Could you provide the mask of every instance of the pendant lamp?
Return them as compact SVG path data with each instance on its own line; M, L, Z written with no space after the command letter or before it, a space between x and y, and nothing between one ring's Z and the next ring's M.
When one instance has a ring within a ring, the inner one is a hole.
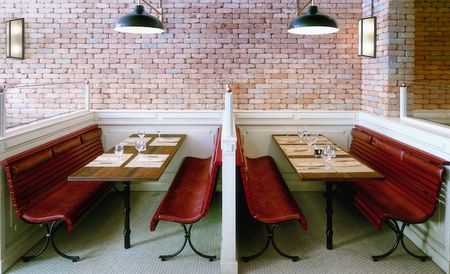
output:
M332 18L319 12L317 6L315 6L313 0L310 0L301 10L299 7L299 0L297 0L297 17L290 23L288 32L293 34L310 35L318 35L335 33L339 31L336 21ZM308 12L300 16L300 14L311 2L312 4L309 8Z
M120 32L128 33L147 34L156 34L163 33L164 29L163 25L161 21L163 17L162 9L158 9L155 8L149 3L144 0L138 0L138 4L137 4L132 12L128 14L121 16L116 22L114 30ZM140 4L141 1L148 5L157 15L156 17L146 12L143 5ZM160 8L161 8L161 1L160 2Z

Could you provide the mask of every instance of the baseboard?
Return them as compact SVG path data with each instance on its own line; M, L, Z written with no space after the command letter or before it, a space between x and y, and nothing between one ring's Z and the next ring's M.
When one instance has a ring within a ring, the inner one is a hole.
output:
M323 182L311 182L303 181L299 182L297 179L297 181L293 181L287 180L287 184L290 190L294 192L321 192L325 191L325 187Z
M426 254L431 257L431 258L445 273L449 274L449 267L450 261L443 255L446 252L442 250L437 250L434 246L428 243L429 239L426 242L423 238L423 235L416 229L407 227L405 230L405 235L417 246Z
M41 229L38 225L33 225L30 229L24 231L18 239L10 244L5 248L5 256L2 258L0 266L0 273L3 273L15 263L35 245L40 241L45 234L45 231Z
M238 272L238 262L225 262L221 261L220 264L220 273L223 274L237 274Z

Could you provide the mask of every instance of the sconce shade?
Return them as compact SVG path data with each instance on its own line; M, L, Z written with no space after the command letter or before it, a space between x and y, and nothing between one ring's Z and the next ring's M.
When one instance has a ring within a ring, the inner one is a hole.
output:
M128 33L151 34L156 34L164 32L164 28L162 23L159 19L154 16L147 13L142 5L136 5L133 12L122 16L117 20L114 30L120 32Z
M329 34L334 33L339 31L338 26L335 20L330 17L319 12L317 6L309 6L308 12L303 15L297 17L290 23L288 32L293 34L314 35Z
M358 31L359 35L358 40L358 56L371 57L373 58L376 57L376 17L369 17L367 18L363 18L359 20L358 27Z
M19 18L21 19L16 19L10 20L6 22L6 57L9 58L24 59L24 18Z

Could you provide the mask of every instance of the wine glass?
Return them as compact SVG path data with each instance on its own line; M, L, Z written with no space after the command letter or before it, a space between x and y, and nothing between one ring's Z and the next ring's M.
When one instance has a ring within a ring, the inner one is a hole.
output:
M139 138L142 140L145 136L145 131L141 130L139 130L138 133Z
M313 151L313 147L317 141L318 139L318 133L315 133L309 132L305 134L304 139L305 143L308 145L308 151Z
M312 140L312 144L315 148L316 144L317 140L318 140L319 134L317 133L311 133L312 137L311 136Z
M139 156L141 151L145 151L146 149L146 144L144 140L138 139L140 140L136 140L135 147L138 152L138 154Z
M304 139L305 135L309 132L309 129L307 127L303 126L302 128L298 129L298 135L301 142L303 140L305 143Z
M157 128L156 131L158 135L158 138L160 141L162 130L161 128Z
M116 144L115 147L114 151L115 155L118 159L118 161L121 161L123 153L124 153L124 147L122 143L118 143L120 144Z

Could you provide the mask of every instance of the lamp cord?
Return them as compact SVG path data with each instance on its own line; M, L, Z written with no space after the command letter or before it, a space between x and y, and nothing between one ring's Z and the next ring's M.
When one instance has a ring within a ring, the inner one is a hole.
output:
M371 17L373 17L374 3L374 2L375 1L371 0Z
M309 4L313 2L313 0L309 0L309 2L304 6L302 7L304 8L300 8L300 4L299 1L301 0L297 0L297 8L296 15L299 16L304 9L305 11L305 9Z

